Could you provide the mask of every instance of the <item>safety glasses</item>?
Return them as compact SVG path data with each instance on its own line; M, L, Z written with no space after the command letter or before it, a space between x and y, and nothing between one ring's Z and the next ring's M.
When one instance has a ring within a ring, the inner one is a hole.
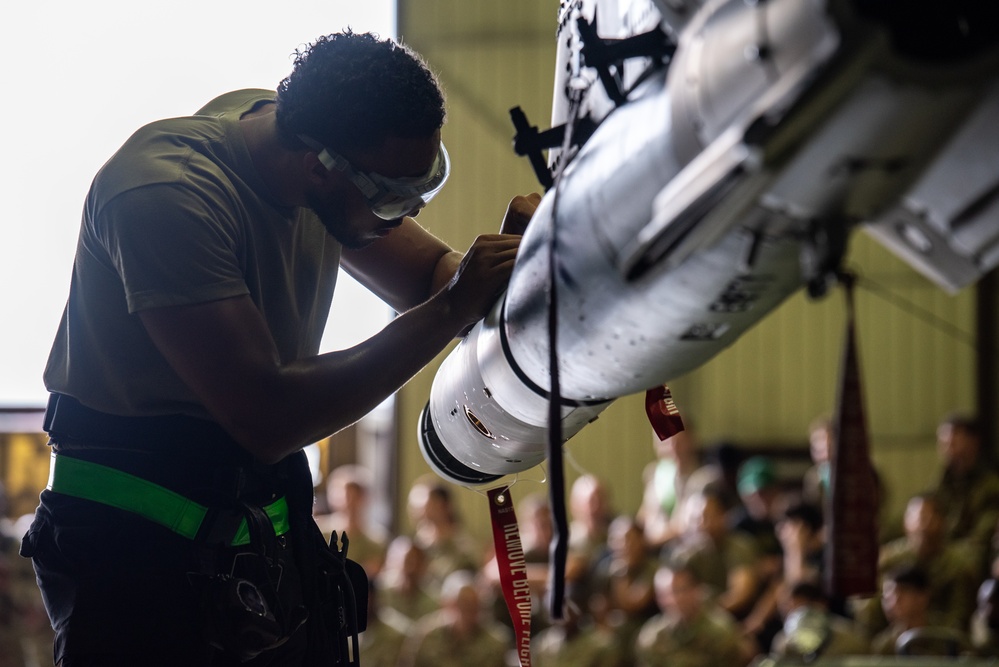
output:
M412 214L425 206L443 187L450 173L450 163L448 154L442 142L431 168L425 175L417 177L388 178L375 173L366 173L357 170L343 157L307 135L297 135L310 148L317 151L317 156L326 169L339 171L355 185L364 197L372 213L385 220L392 220Z

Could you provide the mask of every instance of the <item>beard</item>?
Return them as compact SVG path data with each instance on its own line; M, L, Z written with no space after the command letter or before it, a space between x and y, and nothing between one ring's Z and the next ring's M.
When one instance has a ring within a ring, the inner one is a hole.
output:
M329 206L319 201L317 197L310 194L307 198L307 205L317 216L327 232L345 248L353 250L360 249L372 243L375 239L362 236L358 231L349 225L345 208L342 203L335 206Z

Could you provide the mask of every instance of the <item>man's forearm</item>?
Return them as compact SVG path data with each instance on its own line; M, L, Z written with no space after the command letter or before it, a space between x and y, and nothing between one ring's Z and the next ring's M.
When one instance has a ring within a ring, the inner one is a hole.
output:
M158 350L213 417L246 448L263 462L276 462L293 451L350 425L393 393L435 357L454 337L486 314L506 285L514 262L519 239L497 235L479 236L460 261L456 276L430 298L399 316L375 336L348 350L287 362L282 360L263 316L248 295L191 305L146 310L137 313ZM441 272L450 270L446 261Z
M432 278L431 293L435 294L446 286L454 276L461 262L464 255L458 251L451 251L440 258L435 267Z
M352 424L369 412L400 388L438 355L467 323L450 311L446 298L434 297L425 303L398 316L376 335L349 349L331 352L282 367L274 379L275 385L269 393L281 405L266 405L241 429L240 441L260 459L275 461L311 442L319 440Z

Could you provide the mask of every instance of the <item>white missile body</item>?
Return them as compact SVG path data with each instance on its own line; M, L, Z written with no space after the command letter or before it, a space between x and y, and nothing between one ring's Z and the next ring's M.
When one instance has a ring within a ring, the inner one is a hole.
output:
M889 28L846 10L863 1L781 0L664 1L659 3L566 3L561 14L554 111L555 124L588 116L600 124L576 152L552 151L551 162L567 162L528 226L506 295L451 353L437 373L420 426L421 451L433 469L447 479L466 485L481 485L541 463L546 451L550 381L548 336L550 245L555 234L559 377L563 434L568 440L618 397L644 390L683 375L708 361L803 285L820 294L843 253L849 232L862 225L944 288L956 291L999 263L999 37L977 48L933 60L898 51ZM575 17L596 17L598 26L611 25L621 38L657 23L678 37L670 67L648 68L649 59L618 65L615 74L627 91L627 101L614 105L582 61Z

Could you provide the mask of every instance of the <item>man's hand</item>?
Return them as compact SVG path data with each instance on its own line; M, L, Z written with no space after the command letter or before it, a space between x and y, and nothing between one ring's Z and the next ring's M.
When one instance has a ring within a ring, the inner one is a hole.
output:
M500 234L509 234L522 235L525 230L541 200L541 195L537 193L533 193L523 196L519 195L513 198L509 204L501 226Z
M505 290L512 272L517 250L523 233L541 201L541 195L536 192L526 195L518 195L510 201L502 222L500 235L480 235L465 254L452 253L438 268L445 266L447 261L458 261L458 266L448 270L450 277L444 291L452 312L460 318L466 318L466 324L460 331L459 336L465 336L475 323L487 315L492 306Z
M444 290L451 314L466 325L462 330L462 336L473 325L487 315L489 311L505 289L513 269L517 251L521 240L520 235L504 234L478 236L463 257L452 278Z

